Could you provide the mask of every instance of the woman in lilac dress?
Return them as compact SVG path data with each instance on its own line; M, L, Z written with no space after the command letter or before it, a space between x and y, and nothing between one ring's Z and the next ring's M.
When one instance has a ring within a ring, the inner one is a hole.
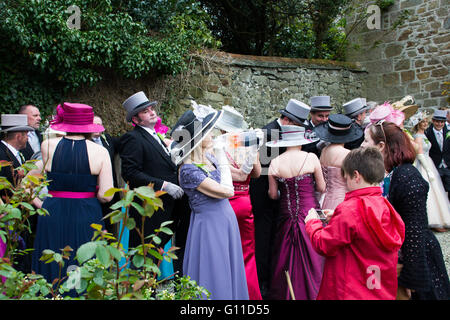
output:
M210 299L219 300L249 300L238 222L228 199L234 195L234 190L230 171L223 147L215 142L214 147L215 157L207 152L212 149L211 129L222 113L216 112L205 117L202 121L200 133L194 131L196 119L192 119L191 123L187 123L174 130L174 134L179 137L184 136L180 131L186 131L192 139L184 143L179 143L172 148L172 152L175 156L175 163L183 163L180 169L179 176L180 185L188 196L191 209L191 216L184 256L183 273L188 276L210 292Z
M268 147L287 147L287 151L272 160L269 169L269 196L273 199L280 198L280 207L274 249L274 262L270 292L271 299L285 300L295 297L296 300L315 300L319 290L322 277L324 258L315 252L306 233L304 219L311 208L319 209L320 207L315 195L316 191L321 192L325 191L325 183L319 160L315 154L302 151L301 146L318 140L318 139L305 137L305 128L297 126L282 126L281 140L266 143ZM288 271L292 286L294 297L290 292L285 271Z

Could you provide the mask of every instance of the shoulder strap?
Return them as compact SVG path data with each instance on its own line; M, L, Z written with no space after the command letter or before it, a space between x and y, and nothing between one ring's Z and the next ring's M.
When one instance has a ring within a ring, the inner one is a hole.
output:
M301 174L300 173L302 170L306 162L307 156L308 158L309 153L307 153L305 157L304 161L300 169L297 174L297 176Z

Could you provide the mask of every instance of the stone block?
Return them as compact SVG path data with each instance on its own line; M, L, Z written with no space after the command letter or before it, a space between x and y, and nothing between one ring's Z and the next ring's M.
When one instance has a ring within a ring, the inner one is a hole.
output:
M407 71L401 72L401 79L402 83L413 81L415 78L415 72L411 70L409 71Z
M394 86L399 84L399 74L397 73L391 73L387 74L384 74L383 77L383 86L387 88L388 87Z
M425 61L423 60L416 60L415 63L414 67L415 66L417 68L423 67L425 63Z
M430 74L430 72L420 72L422 73L417 73L417 78L420 80L424 80L429 78Z
M400 35L397 40L400 41L402 41L408 39L409 37L413 31L408 29L404 31L400 34Z
M426 84L424 88L425 88L426 91L434 91L439 89L440 85L440 83L436 81L431 83Z
M433 70L431 73L432 77L442 77L448 75L448 73L449 73L447 68L440 68Z
M404 70L408 70L410 67L410 60L408 59L402 59L395 63L394 64L394 69L395 71Z
M208 102L217 103L224 103L224 98L221 94L210 92L205 92L204 97L204 99L208 101Z
M403 46L398 44L394 44L392 45L388 45L385 50L386 59L387 58L389 58L400 55L403 49Z
M400 9L411 8L409 7L414 7L418 6L423 3L423 0L405 0L407 1L402 1L400 5Z
M369 73L385 73L392 72L393 68L392 61L388 59L384 60L368 62L364 62L364 66Z
M450 42L450 34L447 34L443 36L440 36L433 38L433 42L436 44L446 43Z
M420 83L418 82L411 82L411 83L407 85L407 94L412 94L419 93L420 91Z

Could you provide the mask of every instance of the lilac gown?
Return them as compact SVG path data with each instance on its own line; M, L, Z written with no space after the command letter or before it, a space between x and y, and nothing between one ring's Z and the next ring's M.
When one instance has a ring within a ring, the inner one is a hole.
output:
M184 164L180 171L180 185L188 196L191 209L190 224L186 243L183 266L183 274L189 276L201 286L207 289L211 294L210 299L217 300L249 300L240 234L237 219L228 199L218 199L210 197L196 190L200 183L208 176L206 172L192 164ZM220 173L217 169L209 172L209 177L220 183ZM216 167L216 160L211 155L210 159Z
M315 196L315 188L313 174L305 174L289 178L281 178L277 177L281 196L280 201L280 208L274 248L274 260L273 275L271 283L270 294L271 299L280 300L287 300L292 299L289 290L286 278L285 271L288 271L292 284L294 293L296 300L315 300L319 290L321 282L324 262L324 258L315 252L306 233L304 220L309 210L313 207L319 209L319 204Z

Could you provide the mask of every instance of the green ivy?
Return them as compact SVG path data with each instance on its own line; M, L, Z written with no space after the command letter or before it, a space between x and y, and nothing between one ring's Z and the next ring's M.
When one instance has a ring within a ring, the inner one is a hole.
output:
M105 0L94 1L86 0L5 0L0 3L0 51L2 58L0 65L0 104L3 112L15 112L22 104L32 103L44 110L53 111L56 104L69 92L84 86L92 86L104 79L106 74L114 74L126 78L137 79L152 72L158 74L177 74L186 67L185 57L193 47L215 45L215 41L202 23L189 15L180 15L173 17L158 37L150 36L148 28L144 23L135 21L117 1ZM65 13L70 5L79 6L81 13L81 30L71 29L66 25L71 13Z

